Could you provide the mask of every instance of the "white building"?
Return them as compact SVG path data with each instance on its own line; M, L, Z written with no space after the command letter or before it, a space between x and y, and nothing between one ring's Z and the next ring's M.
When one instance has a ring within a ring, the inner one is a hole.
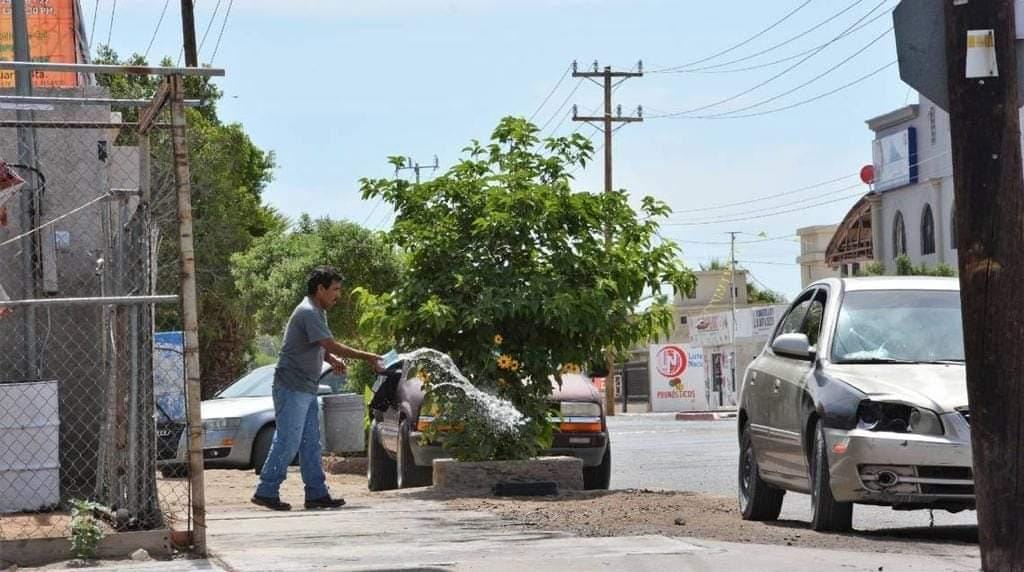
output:
M801 287L805 287L814 282L821 279L839 276L839 271L828 265L826 256L828 246L840 225L817 225L798 229L797 233L801 246L801 255L796 259L801 268Z
M866 121L875 136L873 143L873 163L875 171L874 189L854 205L837 229L826 251L826 264L844 275L852 274L872 262L881 263L889 274L895 272L895 259L906 254L914 264L932 267L942 264L956 266L956 239L949 115L922 96L919 102Z

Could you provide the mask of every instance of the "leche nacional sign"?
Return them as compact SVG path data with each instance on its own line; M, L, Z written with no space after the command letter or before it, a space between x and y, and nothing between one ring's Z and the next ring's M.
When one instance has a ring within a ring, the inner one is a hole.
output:
M650 391L652 412L670 412L704 410L708 409L705 385L706 381L703 350L700 346L674 344L650 345L649 365Z

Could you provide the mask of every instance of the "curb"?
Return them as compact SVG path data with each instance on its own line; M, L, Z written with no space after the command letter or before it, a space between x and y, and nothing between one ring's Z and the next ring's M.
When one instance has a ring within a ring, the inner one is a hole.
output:
M726 412L705 411L701 412L680 412L676 413L675 418L678 421L713 421L736 418L737 414L736 412Z

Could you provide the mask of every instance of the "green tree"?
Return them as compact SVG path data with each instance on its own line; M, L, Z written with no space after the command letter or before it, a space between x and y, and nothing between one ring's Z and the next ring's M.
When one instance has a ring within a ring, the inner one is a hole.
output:
M314 220L303 214L293 230L269 233L254 241L246 251L237 253L232 258L232 273L239 291L244 292L249 310L261 332L279 336L296 304L306 295L306 276L313 267L326 264L337 268L345 279L346 294L329 314L330 328L337 338L360 347L371 347L379 352L391 342L358 328L362 310L350 294L352 288L361 288L371 293L390 292L398 286L401 270L400 258L393 247L385 243L381 236L355 223L322 218ZM350 389L356 390L369 379L369 370L358 366L352 377L360 383L350 383Z
M186 109L193 193L192 198L196 254L200 349L204 396L209 396L235 379L246 367L246 356L254 338L255 325L228 269L232 254L247 250L255 239L269 232L282 230L285 221L277 212L262 203L262 192L271 179L274 166L273 154L256 147L239 123L224 123L217 117L216 104L222 93L206 77L185 79L186 98L201 100L200 106ZM152 131L153 189L161 194L155 198L154 216L164 239L160 241L158 287L159 291L177 291L178 257L175 200L171 186L173 167L168 133L164 130ZM96 79L115 98L151 98L159 87L161 79L151 76L101 75ZM144 58L137 53L122 61L112 49L100 47L95 63L148 66ZM178 313L162 310L158 318L158 329L181 328ZM135 144L136 135L125 129L117 143L127 145ZM137 118L138 110L126 110L125 122ZM162 65L169 66L172 62L165 58Z
M551 376L568 367L601 358L607 351L626 351L636 343L670 331L673 313L667 291L684 291L693 285L693 275L682 266L676 244L657 240L658 219L669 215L670 208L648 196L642 199L639 213L631 207L626 191L594 194L572 191L570 169L585 165L594 150L588 140L580 135L539 141L537 127L523 119L508 117L499 123L488 144L473 141L465 150L465 158L438 178L418 185L395 179L363 179L363 198L381 197L392 205L398 214L389 238L407 254L408 266L397 290L379 296L364 293L363 300L371 309L365 320L394 336L401 348L429 347L447 352L475 385L487 387L508 399L528 418L530 425L514 443L483 438L489 428L475 424L471 416L459 417L460 408L441 407L441 421L466 428L446 438L446 446L459 457L521 458L535 453L549 435L547 412ZM449 391L433 394L441 400L453 398ZM610 231L610 244L605 243L605 230ZM641 304L654 295L651 305Z
M953 277L957 276L956 270L951 266L945 263L941 263L933 267L929 267L923 263L915 266L909 256L905 254L901 254L895 260L895 275L900 276L923 276L946 277ZM857 276L882 276L886 274L885 266L881 263L877 262L872 262L857 273Z
M748 303L753 304L778 304L786 302L785 296L779 293L769 289L762 290L755 285L748 282L746 287L748 298Z

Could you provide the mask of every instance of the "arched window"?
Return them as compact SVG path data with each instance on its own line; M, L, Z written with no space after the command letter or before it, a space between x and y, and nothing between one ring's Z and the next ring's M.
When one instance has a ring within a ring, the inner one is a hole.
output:
M920 223L921 237L921 254L924 255L934 254L936 250L935 239L935 223L931 205L926 203L923 210Z
M950 221L951 237L951 241L950 248L953 250L957 250L957 229L956 212L955 207L951 210Z
M894 219L893 230L893 258L907 254L907 249L906 245L907 241L906 236L906 232L903 215L900 211L897 211Z

